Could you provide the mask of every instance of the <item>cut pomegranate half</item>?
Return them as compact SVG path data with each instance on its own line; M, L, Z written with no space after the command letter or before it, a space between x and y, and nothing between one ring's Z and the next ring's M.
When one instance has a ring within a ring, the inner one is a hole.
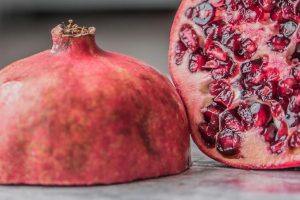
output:
M300 33L299 25L300 19L300 0L183 0L176 16L171 33L169 60L169 68L174 82L186 105L190 121L193 139L201 150L209 156L228 165L241 168L262 169L273 169L300 166Z

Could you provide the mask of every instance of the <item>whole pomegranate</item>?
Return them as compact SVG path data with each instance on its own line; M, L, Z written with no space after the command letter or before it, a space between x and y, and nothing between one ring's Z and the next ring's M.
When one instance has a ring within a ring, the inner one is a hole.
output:
M188 168L189 164L189 144L188 123L184 109L179 96L169 81L153 69L137 60L126 56L101 50L95 44L95 28L80 27L71 20L67 26L60 25L53 29L53 48L14 63L8 66L0 72L0 111L1 115L0 126L0 183L5 184L79 185L103 184L118 183L147 178L179 173Z
M169 68L176 86L182 97L187 108L191 126L193 138L201 150L209 156L228 165L240 168L263 169L270 169L300 166L300 41L300 32L299 28L300 14L300 0L183 0L176 16L171 33Z

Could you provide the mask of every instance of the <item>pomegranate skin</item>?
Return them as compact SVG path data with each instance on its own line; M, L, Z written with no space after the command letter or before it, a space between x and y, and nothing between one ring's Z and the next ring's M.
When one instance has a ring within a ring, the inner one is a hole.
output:
M270 13L263 15L259 15L260 7L255 7L259 17L252 22L239 20L239 22L229 24L227 17L231 15L225 13L226 9L230 10L239 11L239 7L234 8L234 4L226 6L223 4L239 2L239 6L245 1L182 0L174 20L170 36L169 63L169 70L173 81L184 103L187 110L191 128L192 138L202 152L212 159L233 167L245 169L280 169L300 166L300 150L298 146L293 148L287 145L289 139L293 132L299 130L300 126L290 127L288 131L283 131L283 133L288 132L288 136L282 136L285 145L281 153L271 153L270 145L263 135L258 135L260 129L254 130L250 128L255 127L253 123L247 130L241 130L239 151L231 156L222 153L217 150L218 141L212 140L217 138L220 131L226 130L222 125L220 116L219 120L214 120L214 115L216 111L209 113L213 119L208 119L205 112L212 103L217 103L229 110L235 108L240 102L236 101L240 96L233 96L235 102L231 105L223 105L216 101L210 90L212 83L219 81L231 81L230 87L238 87L237 75L241 73L242 65L237 65L237 73L229 74L229 77L221 77L213 76L213 72L215 68L214 60L221 60L217 55L223 55L221 50L214 55L214 58L210 58L208 54L202 53L214 44L214 42L220 40L219 35L226 36L226 28L230 25L237 36L241 35L244 37L253 34L250 38L255 41L259 48L257 49L249 45L249 54L245 54L243 59L239 60L237 55L233 55L237 48L243 47L243 43L239 44L239 40L234 41L235 37L232 37L230 42L222 44L223 49L233 58L236 63L243 64L263 56L261 48L263 44L254 39L271 36L278 34L281 25L287 21L291 24L291 21L296 22L298 25L294 33L290 36L291 43L279 51L273 49L269 46L271 53L267 52L268 66L276 68L274 74L280 74L280 78L289 78L289 70L295 67L295 78L297 69L296 66L300 60L295 47L299 42L299 37L297 37L297 29L299 32L299 14L295 15L283 20L274 20L275 27L274 32L265 33L261 32L259 34L251 29L259 26L261 21L270 18ZM194 54L201 55L202 60L207 60L198 65L196 70L190 70L190 64ZM200 7L208 3L214 6L215 11L207 12L203 12L202 15L198 14ZM198 23L201 17L206 18L212 17L211 21L204 25ZM190 32L196 33L182 36L183 34L182 28L191 26ZM217 131L215 138L211 136L216 127L221 129ZM188 44L193 44L199 42L198 46L191 48ZM259 81L259 76L254 80L262 84L266 81ZM280 149L280 140L274 148ZM270 74L266 74L270 78L275 77L269 70ZM271 27L264 27L260 30L267 30ZM298 1L294 1L293 5L299 5ZM294 31L294 27L290 27L286 29ZM205 120L210 121L203 125ZM298 58L298 60L292 60L292 58ZM260 102L266 103L262 99ZM237 124L235 128L240 128ZM224 141L223 144L229 144ZM254 50L258 52L253 53ZM225 90L223 87L221 91Z
M64 35L64 28L60 25L52 30L53 40L53 48L16 62L3 69L0 73L0 111L1 115L0 128L0 184L66 185L85 185L121 183L141 179L152 178L180 173L188 168L190 163L189 132L188 122L184 108L179 97L171 83L164 77L150 67L137 60L124 55L103 51L96 46L94 34L96 29L90 28L88 34L76 35Z

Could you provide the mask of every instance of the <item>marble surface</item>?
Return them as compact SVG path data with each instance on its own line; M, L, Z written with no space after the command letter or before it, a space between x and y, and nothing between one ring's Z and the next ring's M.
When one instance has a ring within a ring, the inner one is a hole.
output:
M181 199L188 200L220 200L253 200L262 199L266 200L270 199L275 200L283 199L290 200L300 200L300 169L296 169L269 171L252 171L233 169L217 163L201 155L195 148L193 151L193 165L191 169L179 175L147 180L126 184L107 186L81 187L44 187L22 186L4 186L0 187L0 200L13 200L17 199L28 200L105 200L111 200L115 199L122 200L177 200Z

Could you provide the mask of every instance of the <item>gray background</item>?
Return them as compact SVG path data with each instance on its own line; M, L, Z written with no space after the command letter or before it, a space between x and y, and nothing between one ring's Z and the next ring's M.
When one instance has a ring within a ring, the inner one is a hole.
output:
M93 26L97 27L97 40L98 44L101 48L126 54L136 57L152 65L167 75L167 59L169 40L169 32L176 9L179 4L180 0L79 0L39 0L0 0L0 66L3 67L14 61L46 49L51 48L51 41L50 32L53 27L62 22L72 18L80 25Z

